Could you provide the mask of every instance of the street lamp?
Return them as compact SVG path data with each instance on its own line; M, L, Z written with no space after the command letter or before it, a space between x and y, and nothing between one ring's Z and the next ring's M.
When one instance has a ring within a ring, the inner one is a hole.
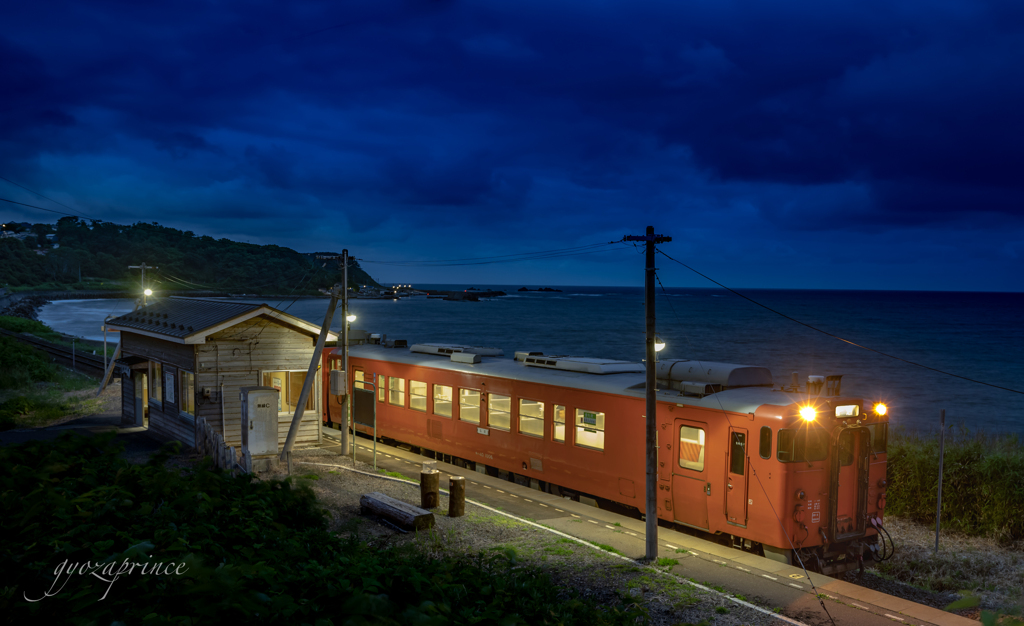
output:
M353 314L350 314L346 316L346 320L350 323L355 321L357 318L357 316Z
M152 295L153 294L152 290L147 288L147 289L144 290L144 293L147 297Z
M660 336L660 335L655 334L654 346L655 352L659 352L664 349L666 345L664 341Z

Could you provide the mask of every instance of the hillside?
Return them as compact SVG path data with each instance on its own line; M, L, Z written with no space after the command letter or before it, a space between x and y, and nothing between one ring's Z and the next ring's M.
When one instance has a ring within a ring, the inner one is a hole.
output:
M0 283L17 289L38 288L60 288L121 289L138 284L140 271L127 268L144 262L159 269L147 271L147 285L158 290L212 290L252 294L317 293L319 289L342 281L340 261L316 260L314 256L276 245L257 245L203 236L151 223L124 225L66 217L58 221L54 230L58 246L43 255L37 254L36 240L0 239ZM349 285L378 285L355 261L349 260Z

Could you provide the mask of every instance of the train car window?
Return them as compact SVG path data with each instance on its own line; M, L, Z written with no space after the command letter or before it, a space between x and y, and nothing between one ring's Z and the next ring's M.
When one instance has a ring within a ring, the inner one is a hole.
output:
M384 402L385 400L386 389L385 384L385 375L378 375L377 393L379 402Z
M509 431L511 422L511 397L490 393L488 396L488 427L508 431Z
M881 454L886 452L887 446L887 437L888 423L878 423L876 424L870 424L867 426L870 432L870 439L871 451L876 454Z
M680 432L679 455L678 460L679 466L683 468L698 471L703 471L704 467L705 439L705 431L700 428L685 426L680 426Z
M354 378L354 389L366 390L366 386L364 376L364 372L361 370L354 370L353 376Z
M464 389L459 389L460 402L459 417L460 420L478 424L480 423L480 392L476 390Z
M539 401L519 399L519 433L543 438L544 432L544 403Z
M768 459L771 457L772 445L772 432L771 428L767 426L763 426L760 431L759 453L762 459Z
M553 430L552 437L555 442L565 442L565 422L566 408L562 405L555 405L553 413Z
M575 414L575 422L576 426L575 439L575 444L578 446L600 450L604 450L605 432L605 412L599 412L587 411L580 409L576 409Z
M427 408L427 384L424 382L409 380L410 409L426 412Z
M812 462L824 460L828 455L828 433L823 429L802 429L798 430L780 429L778 435L778 444L777 459L782 462Z
M731 432L730 455L730 473L743 476L746 462L746 452L745 448L746 440L746 433L740 432Z
M433 387L433 397L434 401L433 414L446 417L452 417L452 406L453 402L452 387L435 384Z
M405 378L388 377L389 403L390 404L398 406L405 406Z

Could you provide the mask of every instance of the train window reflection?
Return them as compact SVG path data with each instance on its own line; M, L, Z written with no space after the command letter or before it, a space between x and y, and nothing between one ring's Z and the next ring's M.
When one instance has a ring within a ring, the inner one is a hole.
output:
M452 387L448 386L435 384L433 387L433 414L441 416L448 417L452 417L452 408L453 402Z
M811 462L824 460L828 455L828 436L826 430L820 429L802 429L798 430L786 429L780 429L778 433L778 444L777 459L782 462Z
M544 403L539 401L519 399L519 433L539 437L543 437L544 431Z
M389 395L389 404L400 406L405 406L405 379L393 377L389 377L388 383Z
M511 398L507 396L498 395L493 393L488 395L488 427L506 431L510 430Z
M575 414L576 429L575 438L575 444L579 446L600 450L604 449L605 412L599 412L587 411L580 409L576 409Z
M468 422L478 424L480 423L480 392L476 390L464 389L459 389L460 402L459 419Z
M705 431L700 428L685 426L681 426L680 431L679 454L679 466L683 468L698 471L703 471L704 467L705 437Z
M565 442L565 420L566 410L564 405L555 405L553 413L553 431L552 436L554 441L559 442Z
M427 384L424 382L409 380L410 406L411 409L419 411L426 412L427 408Z
M759 455L764 459L768 459L771 457L772 443L772 432L771 428L767 426L763 426L760 430Z
M876 424L870 424L867 426L870 432L870 439L871 451L876 454L882 454L886 452L887 444L887 437L888 423L878 423Z

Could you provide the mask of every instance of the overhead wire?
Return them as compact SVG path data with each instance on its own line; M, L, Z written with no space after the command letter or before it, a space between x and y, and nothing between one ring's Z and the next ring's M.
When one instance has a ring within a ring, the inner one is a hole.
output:
M725 285L661 251L657 249L658 253L686 268L729 292L773 313L807 328L858 348L905 363L941 374L970 382L1024 395L1024 391L1011 388L967 377L896 356L855 342L821 329L797 319L761 303Z
M25 203L11 200L6 198L0 198L1 201L7 202L13 204L27 207L71 217L86 217L90 219L97 219L83 213L79 213L73 214L37 206L35 205Z
M828 617L833 626L836 626L833 618L825 605L817 588L806 567L800 554L788 533L757 473L755 468L751 464L750 470L765 496L780 527L800 565L821 607ZM655 277L676 320L681 328L683 325L672 304L668 293L657 272L654 273ZM729 413L725 410L720 395L712 394L719 405L721 411L731 429L734 427ZM684 341L692 348L688 334L683 330ZM744 446L745 457L749 447L749 441L745 441ZM704 369L701 360L695 359L699 368Z

